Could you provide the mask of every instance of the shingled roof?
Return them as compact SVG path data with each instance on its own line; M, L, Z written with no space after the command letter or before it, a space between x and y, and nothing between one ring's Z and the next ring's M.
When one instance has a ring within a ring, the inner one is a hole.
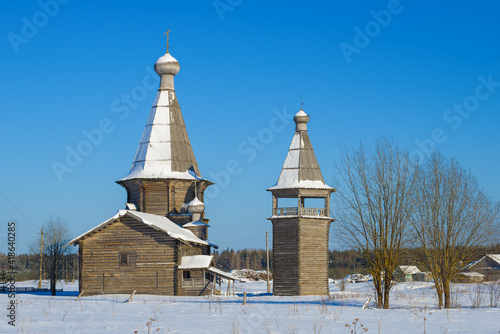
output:
M279 178L276 184L267 190L288 189L293 188L316 189L333 189L325 184L323 177L307 132L307 124L310 118L302 109L293 117L296 124L296 130Z
M134 159L132 167L128 175L118 182L137 178L156 179L161 178L188 179L199 179L199 169L189 139L179 104L174 89L174 76L179 72L180 68L179 62L167 52L164 56L160 57L155 65L155 70L161 78L160 88L155 99Z
M67 245L76 245L82 239L87 237L120 219L121 217L128 216L137 220L159 231L164 232L171 237L184 242L205 245L211 245L206 241L202 240L197 237L189 230L178 225L165 217L142 212L129 210L120 210L118 213L109 219L70 241Z

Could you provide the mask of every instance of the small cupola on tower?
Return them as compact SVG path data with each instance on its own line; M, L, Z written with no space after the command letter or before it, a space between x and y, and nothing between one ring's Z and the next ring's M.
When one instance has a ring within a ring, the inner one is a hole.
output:
M191 231L194 235L203 240L206 240L208 237L207 232L207 228L210 226L201 219L203 215L205 207L204 203L197 198L199 197L195 197L192 201L189 202L187 206L187 210L192 216L191 222L183 225L183 227ZM207 252L209 249L207 246L206 248Z
M204 211L205 206L203 202L201 202L196 196L193 200L188 203L187 209L189 213L191 213L193 222L201 220L201 216Z
M191 221L186 205L196 197L203 201L204 190L213 183L201 178L198 166L188 135L174 87L174 78L180 71L179 62L170 54L167 38L167 52L156 61L154 68L156 72L160 77L160 86L153 104L130 171L127 176L117 182L127 190L127 203L132 203L140 211L165 216L179 224L183 224ZM199 184L196 192L194 183Z
M273 195L272 215L269 219L273 222L273 254L274 258L273 285L273 294L278 295L319 295L328 293L328 246L329 226L333 220L330 216L330 196L335 190L324 182L316 157L307 132L307 125L309 121L309 117L302 109L294 115L295 133L277 183L268 189ZM279 205L282 200L286 205Z

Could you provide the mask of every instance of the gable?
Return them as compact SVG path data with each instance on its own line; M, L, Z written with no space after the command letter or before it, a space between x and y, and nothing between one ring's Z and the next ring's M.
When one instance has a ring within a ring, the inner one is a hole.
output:
M197 237L188 229L181 227L165 217L147 213L127 210L120 210L116 215L76 238L70 241L66 246L78 244L80 240L87 238L91 235L99 231L118 220L124 217L128 217L154 229L161 232L165 233L171 237L185 243L189 243L201 245L209 245L206 241L202 240Z
M85 245L91 245L97 243L109 244L109 246L115 246L119 248L130 247L136 244L143 245L152 243L157 244L165 244L173 248L178 241L165 233L157 230L130 217L122 217L115 220L96 232L89 235L85 238Z

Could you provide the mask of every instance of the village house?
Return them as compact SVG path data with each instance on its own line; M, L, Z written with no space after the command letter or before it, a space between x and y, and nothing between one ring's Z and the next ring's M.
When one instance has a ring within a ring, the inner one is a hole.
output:
M117 293L131 293L134 289L137 293L194 296L215 293L215 286L223 277L233 282L236 278L215 268L210 249L218 247L208 240L208 220L204 213L204 190L213 183L201 177L188 135L174 87L174 76L181 70L178 61L170 55L167 41L167 53L156 61L154 69L160 77L160 86L153 104L129 174L116 182L127 190L127 207L109 219L70 241L69 245L79 245L79 290L87 295Z
M412 265L401 265L396 268L396 269L394 273L394 276L397 281L402 282L410 282L414 280L414 278L420 278L416 275L422 272L416 266Z
M483 276L485 281L496 281L500 279L500 254L487 254L477 261L472 263L467 266L468 271L475 272Z

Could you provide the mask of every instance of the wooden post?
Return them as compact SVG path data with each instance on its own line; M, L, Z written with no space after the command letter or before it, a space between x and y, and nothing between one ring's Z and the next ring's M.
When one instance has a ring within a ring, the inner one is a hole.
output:
M74 283L75 279L76 261L76 257L75 255L73 263L72 278L72 283Z
M41 289L42 274L43 258L43 228L42 226L41 233L41 239L40 256L40 272L38 285L38 289Z
M81 298L79 297L82 297L84 293L84 291L83 289L75 300L76 301L77 301Z
M231 280L228 279L228 283L226 296L230 296L230 292Z
M233 296L235 296L235 280L233 280Z
M270 277L269 260L269 246L268 235L268 231L266 231L266 247L267 265L267 293L270 293Z
M363 306L362 309L365 309L368 305L372 298L373 297L369 297L368 299Z
M136 292L136 290L134 290L131 295L129 299L126 301L127 303L132 301Z
M216 285L216 276L218 275L214 274L213 282L212 293L214 295L215 295Z
M244 292L243 297L243 305L246 305L246 292Z

